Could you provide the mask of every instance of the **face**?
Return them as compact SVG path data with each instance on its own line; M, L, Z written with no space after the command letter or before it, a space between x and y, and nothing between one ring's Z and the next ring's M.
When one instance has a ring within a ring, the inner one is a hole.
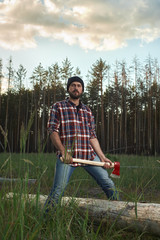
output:
M74 99L79 99L81 96L83 91L81 83L77 82L72 82L69 87L68 92L71 98Z

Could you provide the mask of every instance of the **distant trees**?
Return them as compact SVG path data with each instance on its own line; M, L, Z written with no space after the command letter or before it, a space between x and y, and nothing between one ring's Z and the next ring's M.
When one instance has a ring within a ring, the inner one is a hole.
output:
M113 68L100 58L91 67L86 78L82 77L80 69L78 67L74 69L71 63L67 58L63 61L61 66L56 62L47 68L44 68L40 62L28 79L26 70L21 63L16 71L13 67L12 57L9 60L6 72L3 68L2 59L0 59L0 150L1 152L9 149L7 145L9 142L11 152L22 152L22 144L23 146L23 152L53 151L51 142L47 140L48 137L46 128L50 106L54 103L67 97L66 87L67 79L73 75L77 75L83 78L85 85L85 91L82 97L83 102L89 106L93 112L96 122L96 132L101 144L102 149L107 152L115 153L140 154L160 154L160 78L159 63L149 56L144 65L140 63L138 59L134 57L132 66L127 66L126 61L118 62L117 60ZM6 92L2 93L2 84L3 78L8 80ZM24 81L30 81L32 87L27 89L24 84ZM8 142L6 141L5 132Z

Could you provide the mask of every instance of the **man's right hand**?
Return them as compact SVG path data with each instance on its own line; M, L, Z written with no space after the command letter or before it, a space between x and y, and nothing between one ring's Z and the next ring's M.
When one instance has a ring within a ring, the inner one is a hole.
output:
M68 164L72 164L73 162L72 156L68 153L64 153L63 155L62 153L62 158L64 163Z

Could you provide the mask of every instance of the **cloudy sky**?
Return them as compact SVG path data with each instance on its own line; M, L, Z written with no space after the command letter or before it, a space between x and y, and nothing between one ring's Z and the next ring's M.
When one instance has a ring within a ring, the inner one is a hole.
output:
M117 60L121 61L124 60L129 64L136 55L143 63L150 53L152 58L157 58L160 63L160 0L78 0L13 0L0 0L0 57L3 61L4 68L6 67L9 57L12 56L14 66L17 67L21 64L30 72L41 62L45 68L56 62L60 64L67 56L74 67L79 67L83 76L85 77L92 64L101 58L111 65Z

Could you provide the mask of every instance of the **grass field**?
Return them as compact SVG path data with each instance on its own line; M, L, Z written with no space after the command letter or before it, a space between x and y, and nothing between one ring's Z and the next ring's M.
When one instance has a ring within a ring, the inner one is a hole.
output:
M115 239L158 239L157 237L151 236L141 233L126 232L124 229L117 230L114 224L107 224L104 228L103 224L96 225L89 219L88 215L82 216L77 209L74 203L69 209L63 206L58 206L57 211L53 213L49 222L45 221L42 210L39 204L34 205L28 203L21 197L23 193L32 193L36 194L38 199L39 194L43 194L48 195L53 181L56 158L55 154L10 154L4 153L0 155L0 177L16 179L21 179L18 181L4 182L0 184L0 233L1 239L22 239L53 239L57 240L70 239L104 239L108 240ZM121 165L121 179L114 179L116 187L120 190L122 200L127 201L149 202L160 203L160 163L156 161L159 158L140 156L131 156L119 155L115 156L111 155L110 159L114 161L119 161ZM93 179L80 167L75 170L72 176L69 184L65 193L66 196L87 197L106 199L105 195ZM9 192L19 193L19 195L15 194L13 200L7 200L4 195ZM30 184L22 180L24 179L37 179L36 183Z

